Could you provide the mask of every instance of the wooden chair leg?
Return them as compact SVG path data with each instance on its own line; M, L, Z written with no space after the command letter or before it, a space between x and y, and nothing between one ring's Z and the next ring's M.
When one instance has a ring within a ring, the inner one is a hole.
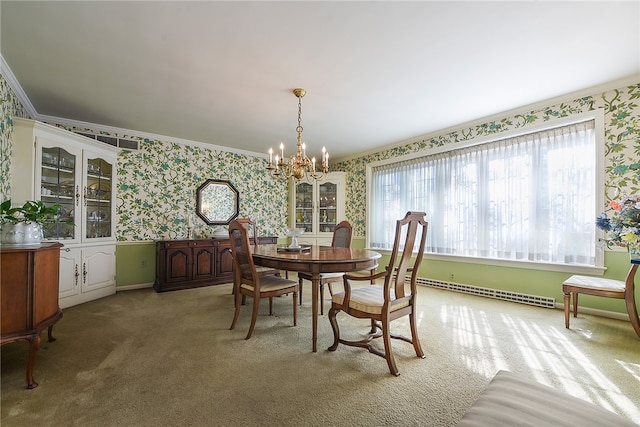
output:
M389 327L390 327L388 319L382 319L382 334L384 345L384 357L386 360L391 374L398 376L400 375L396 365L391 346L391 340Z
M375 334L377 331L376 321L373 319L371 319L371 328L369 334Z
M331 308L328 313L328 317L332 328L334 337L334 341L328 349L330 351L335 351L338 346L340 338L340 333L339 328L336 317L340 309Z
M269 314L271 317L272 313L272 299L270 296L269 301Z
M239 292L235 294L235 299L234 297L235 303L235 311L230 330L233 330L235 326L238 319L241 305L241 301L242 297Z
M420 343L417 331L417 325L415 313L412 312L409 316L411 333L412 335L412 342L417 356L421 358L425 358L425 356Z
M320 314L323 315L324 297L324 286L321 280L319 284L320 304Z
M570 319L570 297L571 293L569 292L564 292L564 306L565 326L568 330L569 329Z
M254 301L251 322L250 327L247 335L244 339L249 339L251 336L255 326L258 314L258 313L260 298L253 298Z
M637 335L640 337L640 322L634 296L632 293L630 297L626 297L625 300L628 314L633 328Z
M577 292L573 292L573 316L576 317L577 317L578 309L578 294Z

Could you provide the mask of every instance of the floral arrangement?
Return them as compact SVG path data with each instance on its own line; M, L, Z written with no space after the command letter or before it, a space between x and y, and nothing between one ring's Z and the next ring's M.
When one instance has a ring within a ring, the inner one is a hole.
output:
M607 232L608 237L604 240L609 248L613 245L620 246L625 246L630 249L635 249L640 248L640 196L632 196L612 201L608 204L613 210L613 216L610 218L606 213L602 213L596 220L596 226L601 229Z

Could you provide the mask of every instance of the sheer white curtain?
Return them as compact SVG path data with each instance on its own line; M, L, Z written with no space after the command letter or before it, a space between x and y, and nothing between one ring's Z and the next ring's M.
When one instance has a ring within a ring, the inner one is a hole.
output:
M596 156L594 120L584 122L411 160L372 168L370 220L368 224L370 246L388 250L393 244L395 221L411 210L426 211L429 224L427 252L442 254L501 259L589 265L595 265L596 169Z

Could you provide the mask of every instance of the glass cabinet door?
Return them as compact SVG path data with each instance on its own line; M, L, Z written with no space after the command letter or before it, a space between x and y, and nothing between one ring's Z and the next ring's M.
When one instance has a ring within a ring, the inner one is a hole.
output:
M295 228L304 228L306 233L314 232L313 202L314 194L312 185L308 183L296 183L295 220Z
M337 189L338 187L336 183L328 182L324 182L319 185L318 190L318 194L319 218L318 222L319 226L318 232L333 232L336 225L337 217L337 201L338 194Z
M88 158L86 166L86 185L84 189L85 221L85 239L91 239L111 237L112 232L111 219L112 207L112 171L113 165L100 158Z
M59 240L76 238L74 225L76 208L79 204L80 190L77 180L77 173L78 161L75 155L59 147L43 147L41 160L40 185L41 200L48 206L54 204L59 204L60 223L46 224L43 228L45 239Z

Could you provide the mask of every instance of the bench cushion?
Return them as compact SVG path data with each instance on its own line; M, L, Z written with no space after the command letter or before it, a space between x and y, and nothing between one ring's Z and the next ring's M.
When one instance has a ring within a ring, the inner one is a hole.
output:
M480 426L486 427L509 426L556 427L561 426L591 426L595 427L610 426L620 426L639 427L628 419L590 403L559 391L547 386L527 379L506 371L499 371L476 401L467 411L458 425L459 427Z
M605 290L618 291L623 294L626 286L624 281L609 279L577 275L573 275L562 283L565 285L576 285L585 288Z

